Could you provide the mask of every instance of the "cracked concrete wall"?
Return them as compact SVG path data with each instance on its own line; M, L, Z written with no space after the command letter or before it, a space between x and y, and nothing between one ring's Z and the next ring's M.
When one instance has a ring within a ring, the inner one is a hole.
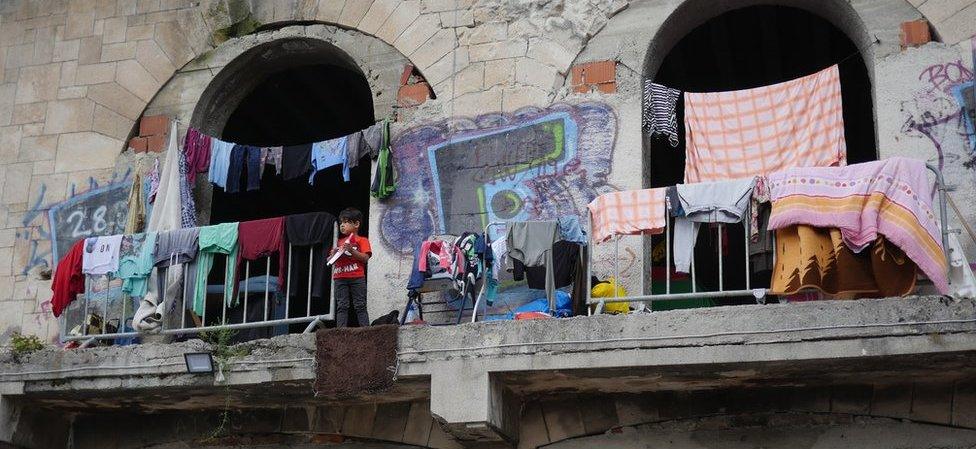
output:
M570 185L565 211L577 211L599 189L629 189L643 186L640 117L639 82L650 58L663 57L666 50L658 37L666 22L690 26L718 10L696 10L691 18L678 20L671 13L694 8L694 0L661 2L646 0L552 0L536 2L497 0L285 0L272 2L239 0L81 0L5 1L0 9L0 203L4 219L0 235L0 308L10 312L0 316L0 341L15 330L55 341L58 329L50 314L50 282L44 272L57 262L53 244L59 236L110 233L116 223L77 207L88 198L104 198L114 206L121 204L113 195L125 189L135 170L148 170L147 155L122 154L140 116L159 113L180 118L183 127L195 120L192 115L207 87L228 63L259 44L300 37L320 40L341 49L368 78L378 118L391 111L398 83L397 74L407 60L416 66L431 84L438 99L401 112L393 134L407 138L428 127L460 126L466 131L560 108L601 110L614 129L581 130L583 148L600 160L599 182L579 182L580 170L556 178ZM966 145L974 140L955 128L959 120L933 131L917 118L913 127L895 129L914 117L960 118L951 111L952 91L972 78L972 49L964 25L976 8L966 2L867 0L833 3L785 0L781 4L812 8L830 17L858 43L878 37L882 43L865 51L874 81L880 156L910 153L943 162L965 217L976 218L967 206L976 198ZM386 248L375 256L370 273L370 313L378 315L403 305L403 284L410 259L401 248ZM619 61L616 94L573 94L567 85L567 74L574 63L609 59ZM898 23L928 16L946 42L904 52L898 50ZM639 289L643 267L639 240L622 241L622 281L632 292ZM938 79L938 64L953 71L953 86L941 85L939 103L911 109L903 104L929 95L927 73ZM370 229L381 229L403 217L402 209L373 200ZM613 270L612 248L597 248L594 273L602 278ZM406 189L400 207L424 200L424 189ZM197 194L204 221L209 207L208 185L199 185ZM77 217L69 221L49 220L52 211ZM724 8L748 5L750 1L721 2ZM685 31L678 27L664 33L676 39ZM563 202L542 203L563 211Z

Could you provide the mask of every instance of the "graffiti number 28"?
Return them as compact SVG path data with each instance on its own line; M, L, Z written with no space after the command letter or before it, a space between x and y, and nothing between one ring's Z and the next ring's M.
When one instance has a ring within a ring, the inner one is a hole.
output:
M98 234L103 232L107 229L108 225L104 218L107 211L107 206L103 205L96 209L92 215L91 224L92 228L90 229L86 226L87 216L84 210L77 210L73 212L68 216L66 221L73 224L71 237L75 239L92 235L94 233Z

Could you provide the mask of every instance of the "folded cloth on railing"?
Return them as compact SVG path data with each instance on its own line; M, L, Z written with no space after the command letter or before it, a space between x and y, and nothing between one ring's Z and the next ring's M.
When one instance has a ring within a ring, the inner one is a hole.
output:
M296 179L304 176L312 170L311 159L312 143L289 146L284 146L282 150L282 164L281 173L284 180Z
M206 290L207 280L212 267L215 254L224 254L228 255L226 263L224 281L224 301L227 307L235 306L236 300L234 293L234 284L238 246L238 222L233 222L209 226L199 228L199 250L197 258L197 269L194 292L193 311L202 316L205 308Z
M532 222L514 222L508 224L507 244L508 248L508 256L514 261L522 262L526 267L536 267L541 266L546 267L545 289L547 298L554 302L555 286L553 252L553 245L558 239L558 224L554 221L534 221Z
M55 270L51 287L53 292L51 303L52 312L55 317L59 317L65 308L75 299L77 295L85 291L85 278L82 271L85 238L75 242L58 263Z
M752 195L755 178L750 177L737 180L675 185L675 192L685 216L676 218L673 245L673 257L676 271L685 273L689 271L692 255L697 238L699 223L737 223L744 220Z
M120 252L120 259L118 273L118 277L122 279L122 291L133 297L141 297L145 295L148 289L148 279L153 267L157 233L150 232L141 234L127 235L123 236Z
M796 224L840 229L844 241L852 251L858 252L875 242L879 234L899 248L916 264L942 294L948 294L947 263L942 243L940 226L932 209L933 184L927 179L927 169L923 161L900 157L885 160L832 168L795 168L769 175L772 209L768 229L779 229Z
M776 259L769 293L780 295L791 295L805 289L814 288L831 295L839 295L838 299L853 299L858 296L902 296L911 292L915 285L917 265L882 236L878 236L869 250L858 253L852 252L844 243L841 231L835 228L817 228L805 225L793 225L776 230Z
M285 231L285 217L275 217L275 218L238 222L238 255L237 262L239 266L242 260L257 260L263 257L269 257L277 253L279 260L279 268L278 279L284 279L286 269L285 256L286 252L284 235Z
M838 67L834 65L817 73L793 80L764 87L726 92L700 93L685 93L686 156L685 183L732 179L766 174L786 168L842 165L846 164L846 148Z
M119 253L123 235L92 237L85 239L85 244L82 265L82 270L84 274L93 275L103 275L117 272L119 263Z
M199 228L182 228L158 233L156 240L157 242L154 255L154 262L156 266L163 267L190 262L195 259L199 248L198 242L199 232Z
M552 269L553 273L554 287L559 288L572 285L578 276L586 276L577 270L581 245L575 242L559 241L553 244L553 264ZM524 277L529 288L536 289L545 289L546 275L546 267L542 266L536 267L527 267L519 261L514 261L513 276L517 282Z
M666 188L622 191L605 194L596 198L587 206L592 218L591 227L595 243L605 242L615 235L657 234L662 233L666 225L665 214L665 196Z
M280 288L280 284L277 277L265 275L253 276L247 279L238 282L237 287L239 292L247 291L250 294L257 294L264 295L266 287L269 294L278 292ZM224 285L220 284L207 284L207 294L218 294L224 291Z
M312 264L312 283L311 296L316 297L323 297L325 286L328 281L326 261L324 254L326 247L331 244L333 237L335 217L325 212L315 212L286 216L285 221L285 236L288 241L284 244L285 248L289 242L292 246L293 262L292 271L286 275L291 277L293 289L290 290L289 295L304 290L298 286L299 272L307 273L308 262ZM311 260L308 260L306 254L309 250L297 251L293 247L308 247L312 247ZM286 267L288 258L282 258ZM305 267L304 270L299 269L300 264Z

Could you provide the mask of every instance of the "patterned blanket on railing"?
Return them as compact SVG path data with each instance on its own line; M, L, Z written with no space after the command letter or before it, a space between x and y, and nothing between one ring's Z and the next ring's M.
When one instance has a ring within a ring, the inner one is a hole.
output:
M825 228L839 228L844 241L852 251L859 252L874 242L880 234L903 251L929 278L941 293L948 295L947 264L942 244L940 227L932 208L933 184L927 179L927 169L923 161L905 158L892 158L887 160L851 165L846 167L794 168L771 174L769 178L772 208L769 224L770 230L801 224Z
M635 235L645 233L649 235L662 233L666 225L665 214L665 188L652 188L654 189L632 190L614 192L602 195L593 200L588 206L592 221L591 225L594 241L598 243L604 242L616 235Z

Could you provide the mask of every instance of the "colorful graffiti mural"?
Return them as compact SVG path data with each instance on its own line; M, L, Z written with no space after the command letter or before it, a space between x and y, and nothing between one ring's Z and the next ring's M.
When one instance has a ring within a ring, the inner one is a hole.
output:
M619 189L609 182L618 121L610 106L600 103L583 103L577 105L559 104L544 108L530 107L511 113L493 113L470 118L457 118L408 129L394 138L393 144L399 176L397 193L381 209L380 232L384 246L396 255L400 269L388 277L394 282L402 281L409 274L414 250L421 241L433 234L457 234L467 231L479 232L492 222L554 219L564 215L583 216L587 204L600 194ZM498 298L488 310L488 314L502 314L542 294L528 289L524 282L515 282L509 274L502 274Z
M456 233L482 230L489 222L550 219L569 214L581 215L586 204L601 193L617 189L608 183L618 122L611 108L603 103L584 103L577 105L558 104L545 108L525 108L511 114L497 113L470 118L457 118L412 128L398 135L393 142L399 178L397 191L381 213L381 238L386 247L402 255L411 254L418 243L433 233Z

